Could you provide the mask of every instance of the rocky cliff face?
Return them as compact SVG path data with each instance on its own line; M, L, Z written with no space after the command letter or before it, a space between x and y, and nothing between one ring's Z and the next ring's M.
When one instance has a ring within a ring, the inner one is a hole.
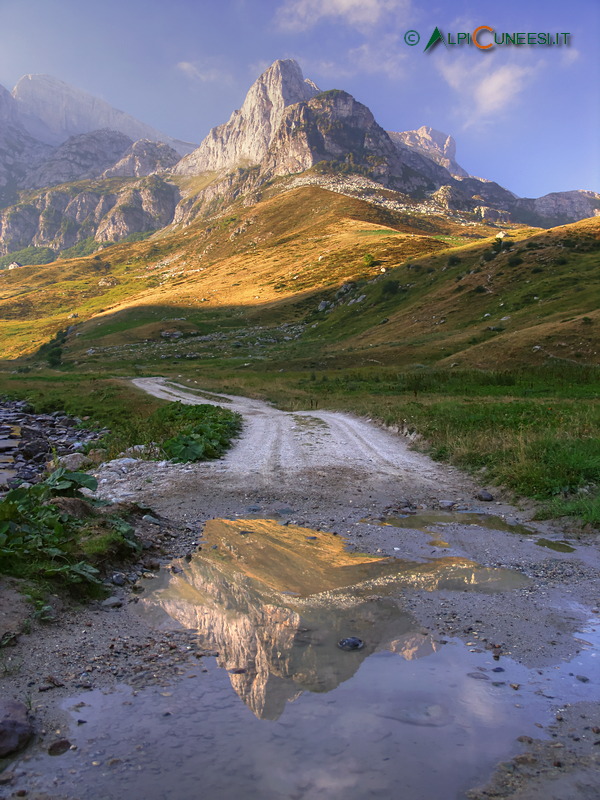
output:
M399 190L409 192L436 188L435 179L446 179L450 177L445 171L433 164L430 169L419 171L403 161L389 136L376 122L370 110L346 92L335 90L321 93L308 101L295 104L287 109L261 166L266 176L285 175L305 170L321 163L323 171L358 172Z
M27 75L19 80L12 93L20 122L30 135L42 142L57 146L73 136L101 129L108 129L122 133L134 141L141 139L165 142L182 155L192 151L195 145L175 139L110 106L107 102L48 75Z
M407 149L417 152L448 170L455 177L464 178L470 176L456 161L456 141L450 136L425 125L416 130L401 132L388 132L388 134L402 155Z
M179 196L178 190L172 185L165 182L156 176L152 176L144 181L125 190L120 193L115 204L103 218L97 228L94 237L98 242L119 241L132 233L146 232L163 228L172 221Z
M227 123L212 129L198 148L182 160L175 171L182 175L191 175L203 172L260 163L264 158L288 106L308 100L320 92L314 83L304 79L301 69L294 60L277 60L251 87L241 108L235 111Z
M22 203L0 211L0 253L5 254L30 246L46 246L58 250L66 249L88 238L95 238L97 242L118 241L133 233L149 231L164 227L172 221L179 198L178 189L155 176L138 181L125 181L121 185L96 183L83 190L63 186L41 192L27 203Z
M146 140L139 140L131 145L118 162L104 171L102 177L106 178L117 177L142 177L172 169L180 160L179 154L171 147L163 143Z
M37 167L27 172L21 182L22 188L40 188L96 177L120 160L134 143L124 134L108 130L100 130L71 137L53 152L50 157Z
M520 198L515 201L514 208L514 215L517 220L544 227L555 226L594 216L600 216L600 194L590 191L579 190L555 193L551 193L536 199Z

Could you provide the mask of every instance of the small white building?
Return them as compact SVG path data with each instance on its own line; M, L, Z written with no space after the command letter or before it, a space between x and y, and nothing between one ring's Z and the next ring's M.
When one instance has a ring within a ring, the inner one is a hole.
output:
M11 262L8 266L8 270L12 270L18 268L22 266L23 265L18 262L14 261L15 262Z

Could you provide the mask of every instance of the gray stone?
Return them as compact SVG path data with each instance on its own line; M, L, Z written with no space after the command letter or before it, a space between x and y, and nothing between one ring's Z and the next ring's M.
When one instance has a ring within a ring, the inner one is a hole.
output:
M476 494L476 499L485 502L490 502L494 501L494 497L491 493L486 490L481 490Z
M116 596L112 596L104 600L101 604L104 609L114 609L122 607L123 603L122 598Z
M456 501L444 500L440 500L438 503L440 509L445 510L451 510L456 505Z
M27 707L21 702L9 699L2 699L0 703L0 757L8 756L21 750L28 742L33 734L33 727L28 717Z
M73 453L65 456L61 456L58 460L59 465L71 471L77 471L86 465L90 463L90 459L84 453Z

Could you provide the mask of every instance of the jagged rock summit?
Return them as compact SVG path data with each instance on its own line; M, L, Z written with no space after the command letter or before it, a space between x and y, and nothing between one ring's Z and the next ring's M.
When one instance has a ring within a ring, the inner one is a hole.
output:
M422 126L417 130L401 132L387 132L394 143L402 149L402 146L415 150L448 170L453 177L463 178L470 177L468 172L461 167L456 161L456 143L452 136L434 129L428 126Z
M13 90L12 95L19 121L31 136L42 142L52 145L60 145L72 136L102 129L108 129L122 133L133 141L141 139L164 142L183 155L192 151L195 145L172 138L121 111L114 108L107 102L51 76L30 74L21 78Z
M241 108L234 111L228 122L212 129L197 149L181 161L175 171L179 174L186 175L232 167L258 164L264 159L283 118L286 108L300 102L307 101L319 93L319 89L311 80L305 80L301 69L297 62L291 59L275 61L252 85Z

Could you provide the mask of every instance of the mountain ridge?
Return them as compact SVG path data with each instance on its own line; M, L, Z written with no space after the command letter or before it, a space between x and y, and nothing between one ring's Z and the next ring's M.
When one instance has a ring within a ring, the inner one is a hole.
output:
M0 86L0 208L0 255L31 247L68 248L88 239L100 244L109 241L107 230L116 240L170 226L187 226L198 216L211 216L239 203L252 206L272 184L283 192L299 175L313 182L352 196L361 196L372 202L420 213L445 214L467 227L481 221L504 225L511 221L545 228L600 214L600 194L583 190L552 193L541 198L520 198L495 182L469 175L456 161L456 143L452 137L427 126L404 132L385 131L377 122L369 108L341 89L321 91L293 59L276 60L251 86L240 109L234 111L228 121L212 129L197 148L183 156L164 141L132 138L122 131L107 128L76 134L54 147L30 136L35 114L55 136L102 119L126 127L133 119L135 135L150 130L152 135L159 133L88 94L47 76L24 76L11 95ZM160 175L142 204L128 181L153 175ZM70 233L66 236L47 224L48 215L68 213L62 224ZM113 209L127 207L132 195L139 213L120 213L116 222ZM118 184L97 183L118 179ZM89 188L78 184L91 180Z

